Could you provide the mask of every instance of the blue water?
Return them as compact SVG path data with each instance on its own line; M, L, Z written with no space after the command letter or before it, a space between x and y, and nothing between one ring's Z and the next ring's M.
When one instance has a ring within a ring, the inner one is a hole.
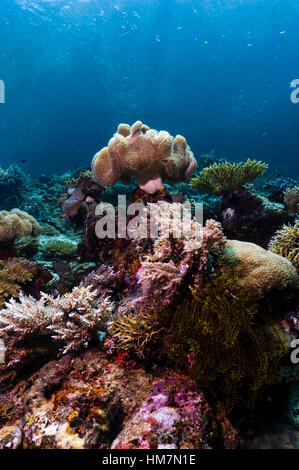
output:
M93 154L107 144L119 122L131 123L139 119L154 128L184 135L196 156L214 149L219 157L235 160L254 157L281 167L288 174L298 177L299 159L299 104L291 103L291 81L299 77L299 0L293 0L83 0L0 0L0 77L5 83L5 104L0 104L0 163L4 168L11 163L26 160L26 169L33 174L60 172L82 165L89 165Z

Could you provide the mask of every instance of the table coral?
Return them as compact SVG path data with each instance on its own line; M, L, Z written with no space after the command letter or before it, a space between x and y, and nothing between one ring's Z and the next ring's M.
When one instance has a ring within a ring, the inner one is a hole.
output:
M214 164L204 169L191 180L190 184L192 188L214 194L221 194L232 191L257 178L262 176L268 165L259 161L249 159L244 163L241 162L237 163L223 162Z
M163 188L163 179L167 178L177 181L183 181L189 178L196 168L196 161L184 137L177 135L175 138L165 131L159 132L144 125L141 121L137 121L131 127L126 124L120 124L117 131L113 138L109 141L108 146L104 148L94 156L92 163L92 169L95 180L104 186L113 186L118 180L129 184L133 176L135 176L140 187L145 191L152 194L158 190Z

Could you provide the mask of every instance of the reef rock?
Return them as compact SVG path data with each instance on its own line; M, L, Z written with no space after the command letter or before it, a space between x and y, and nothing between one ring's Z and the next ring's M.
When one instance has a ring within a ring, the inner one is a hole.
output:
M177 181L183 181L189 178L193 173L196 167L196 161L184 137L177 135L175 138L165 131L158 131L151 129L138 120L132 127L126 124L120 124L117 131L113 138L109 141L108 146L104 148L94 156L92 163L92 169L95 181L104 186L113 186L120 178L121 182L129 184L134 175L141 189L151 194L155 193L158 189L163 189L163 179L166 178Z
M215 445L222 447L236 447L239 441L236 431L227 419L220 415L216 415L209 406L203 394L194 383L185 377L175 375L165 368L157 369L154 374L147 372L123 353L111 357L98 349L94 349L75 357L66 354L60 360L47 363L37 372L23 378L14 388L0 392L0 422L21 430L23 437L22 448L132 448L185 448L190 447L209 448Z
M195 449L210 448L211 436L218 435L218 429L216 421L211 425L209 408L203 393L199 391L194 383L183 376L170 376L153 382L153 390L136 414L128 421L121 432L112 444L112 449L186 449L191 448ZM235 448L238 442L236 430L230 425L222 428L225 433L225 448Z
M272 289L276 289L280 290L287 289L299 289L299 277L295 268L290 261L278 255L266 250L259 246L253 243L245 242L234 240L227 240L227 247L232 249L240 263L235 267L238 273L240 285L250 291L256 297L263 297L266 293Z

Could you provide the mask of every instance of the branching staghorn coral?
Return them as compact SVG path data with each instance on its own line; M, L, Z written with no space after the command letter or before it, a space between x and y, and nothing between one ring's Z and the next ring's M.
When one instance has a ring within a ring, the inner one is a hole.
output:
M299 273L299 223L298 221L292 226L288 225L284 225L282 229L278 230L274 236L271 240L269 246L270 251L290 260L293 264Z
M296 216L294 215L299 214L299 186L294 186L296 187L288 188L284 193L284 203L287 208L288 211L291 216Z
M232 191L262 176L268 165L259 161L249 159L244 163L241 162L237 163L230 163L228 162L216 163L204 169L190 181L191 187L197 190L219 195Z
M168 132L164 131L159 132L144 125L141 121L137 121L131 127L127 124L119 124L117 132L109 142L108 147L104 148L94 156L92 163L92 168L94 179L103 186L112 186L119 180L124 183L129 184L134 175L141 189L151 194L163 188L163 179L167 178L177 181L183 181L189 178L196 168L196 161L184 137L178 135L174 138Z
M112 313L113 309L113 304L106 297L95 303L95 294L91 291L89 287L75 287L72 292L55 298L53 296L43 293L39 301L37 301L30 296L25 296L21 293L18 300L12 299L5 304L5 308L0 311L0 337L5 338L5 335L14 336L16 340L26 337L38 338L46 335L50 335L61 344L60 352L65 353L85 347L87 347L88 343L96 338L97 331L104 328Z
M0 245L4 245L11 246L16 238L23 236L27 236L31 235L35 237L39 235L41 228L37 221L31 216L28 213L20 211L19 209L14 209L9 212L5 211L0 211Z

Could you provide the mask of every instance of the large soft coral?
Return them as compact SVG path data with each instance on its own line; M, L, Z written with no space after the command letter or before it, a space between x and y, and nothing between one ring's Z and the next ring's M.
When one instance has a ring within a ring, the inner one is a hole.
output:
M144 125L141 121L137 121L132 127L126 124L120 124L116 133L113 138L109 141L108 146L104 148L94 156L92 163L92 169L95 180L104 186L113 186L119 179L123 182L130 183L132 177L135 176L141 189L148 193L153 194L158 190L163 188L163 179L166 178L177 181L183 181L189 178L196 168L196 161L184 137L178 134L175 138L165 131L159 132Z

